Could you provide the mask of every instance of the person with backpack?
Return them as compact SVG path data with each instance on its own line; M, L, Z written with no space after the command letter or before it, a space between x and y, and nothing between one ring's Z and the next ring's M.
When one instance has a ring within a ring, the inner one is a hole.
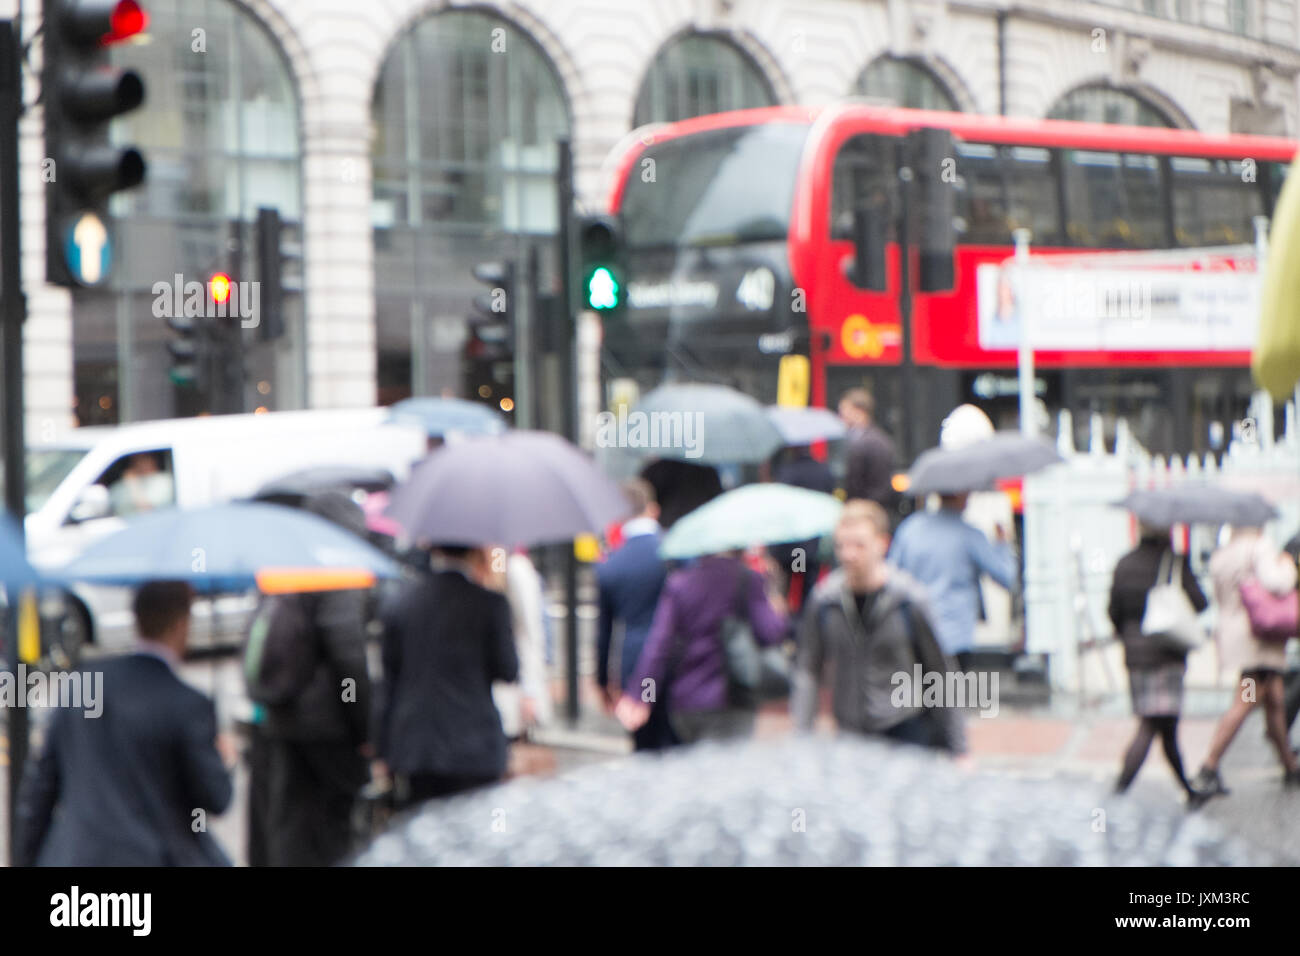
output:
M739 553L706 555L667 576L642 653L624 684L624 692L614 711L629 733L637 731L649 719L653 703L666 707L668 721L678 741L687 744L706 739L740 739L752 735L756 716L756 702L738 689L729 672L727 646L733 641L752 641L760 648L778 646L787 636L788 623L780 595L768 595L768 581L747 566Z
M1125 753L1115 792L1122 793L1128 790L1143 764L1153 741L1159 735L1165 756L1192 808L1203 802L1203 796L1187 778L1177 740L1177 729L1181 711L1188 648L1160 635L1142 632L1151 589L1171 576L1180 583L1192 610L1202 612L1208 605L1185 555L1176 555L1171 548L1168 529L1142 525L1138 545L1116 563L1107 611L1125 652L1132 705L1140 723Z
M270 866L327 866L339 862L351 849L353 809L358 795L369 779L371 688L366 656L367 591L348 591L275 595L266 599L251 624L245 655L245 673L250 697L262 712L257 729L266 752L260 770L266 779L250 782L250 794L260 795L260 861ZM360 535L365 535L364 513L346 494L331 492L309 498L304 508Z
M838 730L950 751L968 763L962 713L953 701L942 701L940 707L917 706L918 693L899 693L903 683L916 679L918 664L923 681L946 675L953 667L938 644L928 617L924 587L885 561L890 542L888 513L877 502L859 499L846 502L834 532L835 553L839 566L814 589L805 608L799 635L799 654L793 682L791 713L797 733L812 732L818 715L823 678L828 666L832 674L831 710Z
M1263 705L1267 732L1284 767L1284 786L1300 786L1300 762L1289 744L1285 727L1283 673L1286 663L1285 642L1268 642L1255 635L1241 592L1243 585L1252 580L1272 595L1281 596L1295 589L1297 581L1296 565L1267 539L1258 527L1235 527L1228 543L1212 555L1210 569L1218 611L1216 638L1223 661L1240 670L1240 685L1232 704L1217 725L1209 751L1192 785L1209 796L1229 793L1219 774L1219 763L1245 719L1258 703Z

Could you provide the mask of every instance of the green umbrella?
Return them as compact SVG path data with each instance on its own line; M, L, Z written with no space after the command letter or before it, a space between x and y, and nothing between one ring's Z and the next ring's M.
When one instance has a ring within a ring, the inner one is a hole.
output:
M744 486L719 496L680 519L666 536L659 552L667 559L680 559L741 549L757 544L763 545L803 541L832 532L842 507L841 501L830 495L778 483L764 483Z

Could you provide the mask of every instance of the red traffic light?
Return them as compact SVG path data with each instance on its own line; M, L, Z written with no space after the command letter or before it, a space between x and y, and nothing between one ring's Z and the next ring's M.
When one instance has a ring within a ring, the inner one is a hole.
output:
M101 39L101 44L105 46L127 39L143 32L148 25L148 15L135 0L119 0L110 13L110 29Z
M209 293L214 303L223 304L227 302L230 296L231 280L227 274L219 272L212 275L208 282Z

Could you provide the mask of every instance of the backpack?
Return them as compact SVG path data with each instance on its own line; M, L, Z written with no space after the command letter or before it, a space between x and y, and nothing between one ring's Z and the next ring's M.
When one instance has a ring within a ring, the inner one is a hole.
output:
M260 604L250 624L243 657L245 679L250 698L256 703L272 707L284 705L300 694L309 682L316 668L317 658L314 627L304 600L300 595L287 594L267 597Z

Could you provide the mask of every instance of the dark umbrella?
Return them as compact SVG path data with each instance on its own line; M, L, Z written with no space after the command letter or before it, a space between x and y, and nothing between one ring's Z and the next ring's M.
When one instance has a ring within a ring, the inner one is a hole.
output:
M551 779L524 778L477 793L427 804L374 841L355 862L365 865L708 865L914 865L921 866L1228 865L1269 863L1198 815L1101 792L1087 780L1025 780L985 773L968 774L928 752L850 738L810 737L730 745L704 744L660 754L648 753L581 768ZM1106 810L1106 827L1095 828L1098 807Z
M430 438L440 438L452 432L468 435L496 435L505 432L508 426L503 416L493 408L480 403L454 398L430 397L412 397L394 404L390 412L390 421L415 423L423 427Z
M535 431L511 431L501 436L448 445L436 451L413 469L409 480L395 488L386 514L398 522L415 540L471 545L489 544L529 546L570 540L580 534L601 531L610 523L627 516L630 505L620 489L597 469L588 456L558 435Z
M759 402L740 392L720 385L685 383L660 386L647 394L624 419L609 412L597 439L607 444L613 442L643 456L683 460L697 464L754 463L763 462L787 442Z
M371 586L377 577L399 577L402 569L374 546L322 517L274 504L255 502L237 502L194 509L166 509L132 517L122 529L90 545L80 556L50 576L66 581L132 586L154 579L186 580L200 593L239 592L256 586L267 592L349 589Z
M1130 509L1141 521L1154 526L1166 527L1182 523L1226 524L1243 527L1259 527L1278 516L1277 509L1258 493L1232 490L1215 485L1187 485L1168 489L1134 491L1114 506Z
M1023 437L1020 433L1004 431L958 449L932 448L919 455L909 474L909 493L916 495L938 494L956 494L990 489L997 479L1023 476L1064 460L1052 445L1040 439Z
M7 513L0 517L0 586L19 588L39 583L39 575L28 562L22 538L13 520Z
M846 428L841 419L828 409L817 407L768 406L765 411L781 433L785 444L789 446L802 446L825 440L836 440L844 437Z
M268 482L258 489L252 497L256 500L278 499L303 500L323 492L357 490L375 492L387 490L396 482L393 474L386 469L360 466L328 465L300 469Z

